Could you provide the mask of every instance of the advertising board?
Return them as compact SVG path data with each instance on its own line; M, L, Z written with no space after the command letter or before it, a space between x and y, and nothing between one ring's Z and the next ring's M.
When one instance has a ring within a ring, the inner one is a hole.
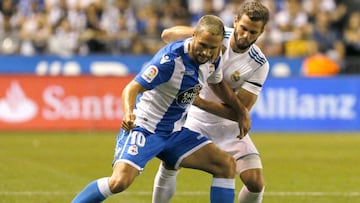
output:
M120 77L106 77L84 76L65 77L37 76L25 76L18 75L14 76L0 76L0 130L112 130L120 128L122 116L121 97L122 90L127 83L132 79L132 76Z

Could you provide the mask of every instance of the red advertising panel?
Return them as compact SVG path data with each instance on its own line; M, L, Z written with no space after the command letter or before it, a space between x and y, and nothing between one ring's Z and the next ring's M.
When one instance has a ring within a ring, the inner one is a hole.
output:
M120 128L122 115L122 109L121 94L124 87L134 76L122 77L106 77L84 76L65 77L41 76L16 76L0 76L0 130L116 130Z

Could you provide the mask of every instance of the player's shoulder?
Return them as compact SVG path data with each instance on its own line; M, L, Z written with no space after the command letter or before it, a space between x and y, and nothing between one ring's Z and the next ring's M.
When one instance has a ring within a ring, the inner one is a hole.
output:
M176 58L181 57L184 55L185 45L186 47L186 41L184 40L180 40L168 44L166 45L162 48L155 54L153 58L152 63L156 65L162 66L167 65L165 66L173 65Z
M249 48L248 53L249 57L251 58L261 65L268 64L268 62L267 58L260 48L255 44L254 44Z
M224 27L224 32L225 30L224 35L224 40L229 40L230 39L233 32L234 32L234 28L229 27L225 26Z
M185 39L172 42L166 45L162 50L162 52L165 52L174 57L183 55L186 50L186 46L187 48L189 41L192 39L190 38L186 39Z

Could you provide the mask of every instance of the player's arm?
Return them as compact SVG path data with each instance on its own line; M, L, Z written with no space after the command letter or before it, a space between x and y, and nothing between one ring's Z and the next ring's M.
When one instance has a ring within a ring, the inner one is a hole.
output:
M134 107L135 107L137 95L140 93L144 92L146 89L139 83L134 80L133 80L123 89L122 96L122 104L123 112L122 128L127 131L130 130L135 127L135 120L136 116L133 112Z
M258 97L257 95L243 88L240 88L237 93L237 96L238 98L241 102L247 109L249 111L251 110L256 101Z
M194 32L194 28L189 26L175 26L163 30L162 34L161 32L161 36L162 40L166 43L169 43L175 41L186 38L191 37Z
M223 103L214 102L212 101L203 99L199 96L197 96L194 101L193 104L203 110L213 114L227 119L232 120L237 122L238 121L238 117L235 111L229 106Z
M241 102L237 96L227 84L226 82L222 81L219 83L215 84L211 84L210 86L215 94L223 101L228 105L231 106L232 110L235 111L240 130L240 134L239 137L241 138L247 134L247 133L250 129L251 122L250 117L248 110L242 102Z
M238 121L238 117L235 111L229 106L224 103L220 103L208 100L203 99L199 96L197 96L192 104L208 112L227 119L235 121ZM242 88L239 90L237 95L242 104L246 107L249 112L255 103L257 99L257 95L250 92Z

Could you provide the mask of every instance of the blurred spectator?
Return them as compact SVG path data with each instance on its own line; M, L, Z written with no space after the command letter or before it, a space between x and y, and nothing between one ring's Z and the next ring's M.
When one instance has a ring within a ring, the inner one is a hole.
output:
M20 29L20 37L21 41L20 54L28 56L39 54L47 54L47 42L51 35L52 35L52 31L51 27L48 23L47 18L47 14L44 12L40 12L35 15L30 16L26 18L22 25Z
M48 44L49 50L48 50L50 55L51 54L63 56L71 56L76 54L79 53L79 34L73 29L72 28L68 19L64 17L60 21L54 30L54 34L49 38Z
M17 9L17 5L11 0L1 0L0 3L0 23L2 23L4 19L8 20L12 28L18 29L21 23L21 14Z
M189 9L191 13L191 25L194 26L195 26L199 19L204 15L210 14L217 15L218 15L220 10L224 7L224 1L222 0L201 0L193 1L189 0L188 3Z
M189 25L190 23L190 14L187 8L187 4L182 0L164 0L164 1L159 8L159 12L160 22L161 23L163 27L170 27L178 25Z
M130 6L129 0L114 0L109 6L105 7L104 13L103 13L101 22L101 26L105 31L107 36L107 42L110 52L114 54L118 54L131 53L132 49L132 43L137 33L137 22L136 15L135 11L131 5Z
M273 56L279 56L283 55L284 50L283 45L283 40L279 29L276 28L276 24L274 20L275 14L276 16L277 10L275 0L263 0L263 4L269 9L270 15L270 19L268 23L265 27L264 33L259 37L256 43L266 55L270 57Z
M360 56L360 11L355 11L351 13L350 13L349 17L343 32L344 34L343 36L346 49L346 55L347 57L351 57Z
M301 0L286 0L284 9L283 9L276 13L274 19L276 27L281 31L282 39L286 41L299 39L303 39L309 32L308 28L309 28L308 16L307 16L306 12L302 9Z
M217 11L219 12L219 17L224 21L224 25L229 27L233 27L233 22L234 16L238 7L241 6L239 5L245 1L243 0L229 0L228 3L225 4L223 9L221 11Z
M338 27L342 27L346 14L347 10L347 6L340 0L303 0L303 6L309 18L309 21L313 23L315 22L316 14L322 11L326 11L331 13L330 19L332 26Z
M44 11L45 4L44 0L19 0L17 6L17 10L24 16L30 16L37 12Z
M83 41L86 45L86 49L85 53L92 54L97 54L106 53L106 31L101 28L100 23L103 12L103 7L100 5L95 3L91 3L85 7L86 19L86 24L85 29L80 35L80 39L79 37L81 44Z
M311 37L316 43L317 47L318 53L322 53L326 55L330 58L335 61L340 65L344 57L344 45L342 41L341 30L336 28L331 25L331 19L330 15L332 15L327 11L321 10L316 14L315 18L315 22L313 25L313 31Z
M83 7L80 2L82 1L80 0L68 0L67 11L67 15L66 17L69 22L72 29L80 34L82 32L83 32L86 26L86 15L85 8L87 7Z
M18 53L20 45L19 33L17 29L11 25L10 21L10 17L6 16L4 17L3 15L1 25L2 23L2 27L0 27L0 53L5 54L14 54Z
M316 14L321 11L328 11L330 12L335 11L336 7L336 5L335 0L303 0L303 7L308 16L310 22L315 22Z
M161 24L158 13L156 11L154 7L148 6L150 7L143 8L138 14L139 23L138 30L138 36L140 40L144 43L145 49L145 53L143 54L153 54L157 52L160 48L164 46L164 42L161 38L161 32L164 28Z
M304 47L308 47L307 39L311 31L311 27L306 12L302 8L301 0L285 0L284 7L280 11L276 12L273 20L275 26L271 32L271 34L277 36L277 40L281 41L284 46L283 48L282 55L291 56L291 57L303 55L307 53L302 53ZM301 45L293 46L292 42L298 42L302 43ZM300 48L300 50L296 49Z
M346 67L344 71L346 73L360 73L360 11L355 11L351 13L350 14L343 31L343 36L345 47L345 67Z

